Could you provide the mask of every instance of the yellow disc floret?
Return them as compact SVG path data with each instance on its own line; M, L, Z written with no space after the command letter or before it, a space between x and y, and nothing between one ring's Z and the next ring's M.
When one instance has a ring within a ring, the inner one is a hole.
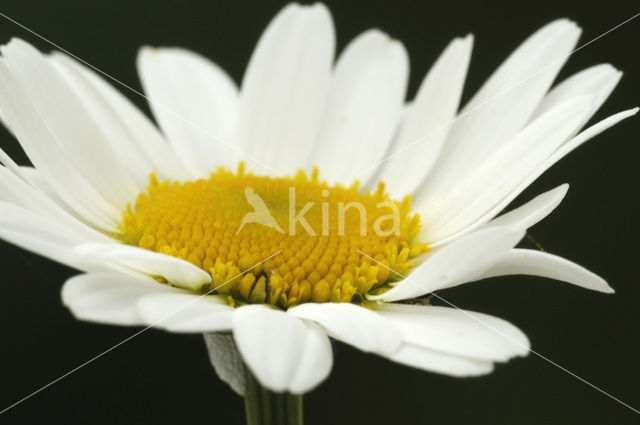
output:
M245 172L241 163L236 174L221 168L205 179L185 182L160 181L152 174L146 191L138 195L134 205L128 205L120 225L122 240L126 243L186 260L211 274L212 283L201 290L226 295L235 303L267 303L285 308L304 302L360 302L369 291L407 273L412 258L426 251L428 246L414 241L420 226L419 217L410 211L410 196L399 202L391 201L385 193L382 182L376 191L360 192L357 182L350 187L328 185L318 180L317 169L309 176L300 171L295 177L278 178L258 176Z

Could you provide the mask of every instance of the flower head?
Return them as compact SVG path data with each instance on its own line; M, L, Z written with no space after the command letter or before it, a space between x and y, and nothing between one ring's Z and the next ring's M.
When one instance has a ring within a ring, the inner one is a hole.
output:
M137 65L160 131L120 93L87 68L62 54L43 55L24 41L13 40L0 50L0 112L34 166L21 168L0 150L0 238L85 272L64 283L63 301L79 319L125 325L152 325L174 332L231 332L244 361L262 384L275 391L306 392L327 377L333 363L329 337L414 367L455 376L472 376L491 372L494 363L529 353L526 335L506 321L478 313L429 305L424 297L446 288L493 276L519 274L546 276L602 292L614 292L603 279L567 260L547 253L514 248L528 229L558 206L569 187L562 185L505 214L494 218L540 174L577 146L638 110L618 113L580 132L617 84L621 74L608 64L588 68L548 90L579 37L580 29L568 20L553 21L530 37L500 67L463 109L457 111L472 49L472 36L452 40L426 76L413 102L405 103L409 59L401 43L376 30L367 31L349 44L334 63L334 35L331 17L324 5L289 5L274 18L259 41L240 88L216 65L194 53L174 48L142 48Z

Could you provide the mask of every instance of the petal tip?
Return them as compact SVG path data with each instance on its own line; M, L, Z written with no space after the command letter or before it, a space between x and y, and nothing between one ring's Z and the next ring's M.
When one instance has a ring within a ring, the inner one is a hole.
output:
M564 197L568 191L570 186L570 184L568 183L563 183L554 190L558 190L557 191L562 193L562 197Z
M599 276L595 275L597 279L597 284L593 289L599 292L609 294L615 294L615 292L614 288L609 285L607 281Z
M574 21L572 19L566 18L560 18L553 21L549 25L552 26L563 27L573 29L571 30L576 30L581 31L581 27Z

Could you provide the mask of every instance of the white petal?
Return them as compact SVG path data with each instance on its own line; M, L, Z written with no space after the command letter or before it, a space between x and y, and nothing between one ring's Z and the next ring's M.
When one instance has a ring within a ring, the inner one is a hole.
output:
M62 289L62 303L69 308L77 319L102 323L124 325L143 325L147 324L139 314L137 304L138 300L148 295L165 292L174 293L179 293L179 290L159 283L145 280L126 274L110 272L112 273L95 273L79 275L67 280Z
M546 95L538 107L533 118L540 116L557 105L567 100L584 95L596 95L596 100L594 109L594 113L604 102L613 90L621 78L622 73L609 64L600 64L581 71L571 76L555 87Z
M513 190L503 199L474 222L459 232L441 241L442 244L460 237L476 229L480 226L486 223L494 217L508 205L534 181L544 172L570 152L585 142L592 138L626 118L634 115L638 112L638 108L634 108L613 115L597 123L583 131L564 144L545 160L536 170L531 173Z
M43 217L23 208L0 200L0 238L20 247L71 267L86 271L105 269L103 265L93 263L82 256L73 251L73 246L84 242L62 225L48 218Z
M219 67L205 58L187 50L176 48L157 48L145 47L140 50L137 62L139 74L153 114L184 164L194 177L205 177L214 169L216 165L227 164L237 157L234 144L233 133L236 124L239 100L236 86L229 76Z
M150 170L144 177L144 184L148 184L148 173L152 171L156 173L160 179L186 179L189 174L180 162L176 159L176 155L159 131L147 116L143 113L126 97L99 75L91 69L64 54L57 52L53 52L50 59L61 73L66 76L68 82L75 82L76 88L81 90L91 112L96 115L97 124L102 126L108 137L108 142L113 145L114 152L123 163L131 170L135 164L145 171Z
M390 359L396 362L427 371L458 377L469 377L487 374L493 371L493 363L486 361L481 361L439 352L434 350L407 343L404 343L401 347Z
M76 253L85 257L87 261L94 261L98 263L106 263L123 271L134 271L152 276L161 276L174 285L193 290L199 290L205 285L211 282L211 276L203 270L188 262L175 257L158 253L133 246L118 244L84 244L74 248Z
M305 303L287 310L287 312L299 318L314 321L324 328L329 336L351 345L365 352L373 352L388 356L398 348L401 341L397 330L389 321L385 320L373 311L350 303Z
M639 108L635 108L623 111L610 116L602 120L583 131L565 143L549 156L543 164L533 173L529 177L525 182L527 186L546 170L567 154L582 144L587 141L626 118L633 116L638 112ZM523 189L527 187L521 185L518 189L520 194L520 187Z
M110 143L110 148L114 154L114 159L120 164L125 166L139 188L144 187L149 182L149 174L154 170L135 145L135 141L131 140L126 127L108 104L78 69L77 65L65 56L56 55L48 58L50 63L63 78L68 86L77 97L83 108L92 118L96 125L104 135L105 142Z
M8 167L12 172L12 178L8 178L4 184L13 186L11 190L18 195L11 202L24 207L46 217L58 220L67 227L69 231L79 232L87 242L100 242L105 243L114 242L113 238L99 231L92 226L90 221L78 215L76 211L66 203L53 188L42 172L31 166L18 166L16 171L12 168ZM20 182L13 180L17 178Z
M312 165L318 166L323 178L349 185L354 179L366 181L375 170L367 168L379 161L387 151L397 127L404 101L409 69L407 54L402 44L377 30L370 30L360 35L347 46L337 62L321 129L311 161Z
M291 3L275 17L265 30L251 58L242 85L239 136L245 150L280 173L291 173L302 167L310 154L319 125L329 83L335 46L333 23L328 9L322 3L306 7Z
M311 322L304 322L307 332L306 339L304 343L304 353L292 378L289 385L289 391L294 394L302 394L311 390L324 380L329 375L333 362L333 355L330 342L325 333L319 326Z
M211 295L160 293L143 297L137 303L139 314L147 324L173 332L199 333L232 330L233 307L230 307L222 297Z
M17 172L11 167L5 167L11 171L11 175L21 181L22 185L29 187L29 193L37 193L36 197L45 199L63 209L71 214L73 214L66 204L61 200L44 177L43 174L34 167L30 166L18 166L19 171ZM20 186L21 188L25 186Z
M473 223L504 198L524 180L582 125L584 118L592 112L594 97L586 96L564 102L529 125L520 133L492 155L485 163L467 176L434 203L416 207L426 223L432 227L426 230L424 236L426 241L433 245L441 243Z
M474 38L470 35L462 39L456 39L452 41L438 59L424 79L409 112L400 129L385 163L381 164L382 173L375 178L385 182L387 190L395 200L413 192L428 173L439 154L450 128L450 123L456 115L469 63Z
M440 157L428 180L428 197L430 202L448 192L456 181L474 170L490 155L518 133L529 120L573 48L580 34L580 29L572 22L565 20L558 20L547 25L538 31L523 43L498 69L464 108L460 116L453 125Z
M0 120L9 133L13 134L13 130L10 128L10 124L6 119L4 116L4 115L0 110Z
M548 253L534 250L520 249L514 249L505 254L501 259L482 275L478 277L478 280L495 276L512 275L531 275L544 277L558 280L570 283L584 288L606 293L613 293L614 291L605 280L581 266L561 257Z
M43 55L30 45L20 40L15 39L0 48L8 67L43 119L65 157L99 192L104 198L118 209L122 209L130 200L135 198L142 188L137 185L133 178L111 149L106 136L76 93Z
M284 312L261 305L249 305L237 309L234 313L234 336L239 350L246 364L262 385L276 392L286 391L300 393L310 390L327 377L332 365L332 354L329 339L314 323L307 323Z
M485 314L447 307L394 304L385 303L374 307L378 313L395 324L400 331L404 342L442 352L480 360L501 362L506 361L515 356L526 356L529 351L529 342L524 333L507 321Z
M28 210L37 215L54 222L61 228L60 232L66 232L76 240L86 242L100 242L107 243L113 240L76 219L45 194L4 167L0 167L0 199L7 202ZM32 183L35 178L39 178L38 185L46 184L36 170L30 167L18 167L22 176ZM19 223L21 212L10 212L4 211L5 215L14 213Z
M0 162L7 168L11 170L14 174L20 175L20 170L21 166L18 165L4 150L0 149ZM6 67L4 66L4 62L0 59L0 76L2 72L6 72ZM15 135L12 131L12 135L16 136ZM5 119L7 118L2 118Z
M116 232L116 223L120 219L121 211L106 201L85 179L68 160L65 154L58 145L55 137L22 90L3 60L0 60L0 108L30 160L45 178L55 192L80 216L96 226L111 232ZM10 166L15 173L20 174L19 167L3 158L5 165Z
M466 282L490 268L503 254L515 246L525 232L508 227L493 227L481 229L440 248L433 250L425 261L413 270L411 274L385 293L375 296L368 296L369 299L379 299L389 302L421 296L437 290L457 285Z
M489 224L493 226L510 225L519 229L525 230L531 227L543 219L553 211L561 202L567 193L569 186L568 184L563 184L536 197L525 204L491 221Z

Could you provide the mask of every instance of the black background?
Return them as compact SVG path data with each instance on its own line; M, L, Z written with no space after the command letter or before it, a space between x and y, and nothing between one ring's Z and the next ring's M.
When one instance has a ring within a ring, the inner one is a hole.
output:
M448 290L442 295L456 305L506 318L521 327L529 336L534 350L640 410L640 335L638 328L637 247L640 235L636 223L640 213L637 197L640 120L637 116L607 131L560 162L530 187L514 204L567 181L572 184L568 196L556 212L531 230L545 249L576 261L605 277L618 292L612 296L534 277L505 277ZM335 366L329 379L305 397L307 424L396 423L589 424L638 423L639 415L535 355L497 366L496 372L485 377L462 380L413 370L335 343ZM220 382L209 365L201 336L172 335L151 329L1 415L0 423L243 423L243 401ZM4 1L0 11L131 86L140 88L133 61L140 44L185 46L212 58L239 82L254 45L265 25L284 2L166 2ZM557 17L571 17L585 29L580 43L589 41L640 11L637 2L536 2L458 1L418 2L388 1L328 2L337 28L339 47L368 27L378 27L406 43L411 59L410 98L426 71L451 38L472 32L476 37L465 95L466 100L516 45L543 24ZM32 392L136 332L137 328L113 327L75 321L60 301L59 287L76 272L3 243L0 247L0 342L0 410ZM575 53L561 73L560 79L595 63L609 62L625 72L621 83L596 119L640 104L640 17ZM19 35L47 52L53 48L0 16L0 41ZM26 164L11 135L2 129L0 145ZM127 95L146 110L143 99L132 93Z

